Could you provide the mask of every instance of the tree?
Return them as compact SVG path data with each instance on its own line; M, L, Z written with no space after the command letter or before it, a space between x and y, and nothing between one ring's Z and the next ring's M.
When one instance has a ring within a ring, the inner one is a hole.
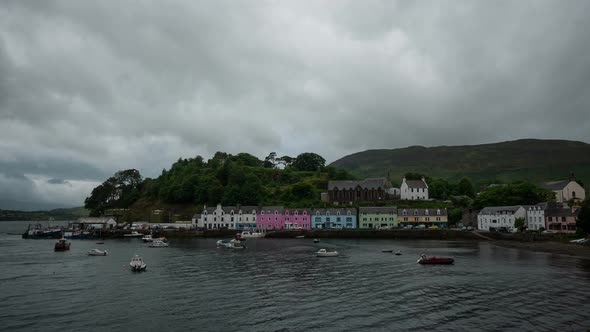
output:
M90 216L99 216L103 214L106 209L117 208L127 208L140 197L140 191L142 182L142 178L138 170L132 169L119 171L105 181L100 185L93 189L90 196L85 199L85 208L90 210Z
M267 168L274 168L276 165L275 158L276 160L276 152L271 152L265 159L264 163L264 167Z
M590 198L587 198L582 204L576 220L576 226L579 232L583 233L584 234L590 234Z
M289 156L283 156L274 160L279 164L281 164L285 167L290 166L295 160L296 159Z
M525 218L520 217L515 219L515 227L521 232L523 232L525 230L526 226L525 222Z
M472 183L469 179L465 178L464 178L462 179L461 179L458 185L458 192L460 195L464 195L473 198L475 197L475 191L474 187Z
M294 166L297 170L304 171L315 171L320 169L325 166L325 159L318 154L312 153L306 152L308 153L303 153L297 156L297 157L293 163L293 168Z
M538 203L547 201L552 193L551 191L538 187L535 185L524 181L523 183L513 184L503 186L491 187L481 193L474 199L473 206L475 208L480 209L487 206L502 206L525 205L534 205Z

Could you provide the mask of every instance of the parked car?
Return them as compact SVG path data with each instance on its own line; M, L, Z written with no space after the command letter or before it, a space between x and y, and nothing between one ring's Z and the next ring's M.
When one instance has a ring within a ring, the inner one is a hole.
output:
M545 230L541 232L544 234L554 234L558 232L551 230L550 230Z
M468 226L467 229L469 231L473 231L474 230L472 226Z
M431 225L433 226L429 226L428 229L430 229L435 230L440 228L436 225Z
M421 224L414 227L417 229L424 229L427 227L423 224Z
M413 229L413 226L411 225L407 225L402 228L406 229Z

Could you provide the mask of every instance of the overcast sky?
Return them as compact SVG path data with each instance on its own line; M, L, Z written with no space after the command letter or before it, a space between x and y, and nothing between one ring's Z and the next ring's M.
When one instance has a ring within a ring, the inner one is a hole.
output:
M303 152L317 152L330 162L348 154L366 149L487 143L523 138L558 138L590 142L590 1L471 1L370 1L366 0L286 1L192 1L49 1L4 0L0 2L0 208L26 209L79 206L94 187L118 170L136 168L145 176L154 177L178 159L200 155L208 160L217 150L231 153L248 152L262 158L270 152L293 156Z

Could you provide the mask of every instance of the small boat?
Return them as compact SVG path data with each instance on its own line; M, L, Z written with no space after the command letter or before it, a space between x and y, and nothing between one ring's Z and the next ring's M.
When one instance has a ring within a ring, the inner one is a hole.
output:
M299 235L294 237L297 239L301 239L305 237L304 235Z
M96 244L104 244L104 242L96 242Z
M231 249L244 249L247 247L241 243L241 241L234 239L230 240L218 240L216 243L217 247L221 247Z
M339 255L340 254L336 251L328 251L325 249L320 249L316 254L317 257L335 257Z
M125 234L124 233L124 237L140 237L144 236L140 233L136 231L132 231L131 233Z
M142 237L142 240L144 243L151 242L155 239L153 239L151 234L148 234Z
M397 251L396 250L395 255L401 255L401 251Z
M55 242L54 251L65 251L70 249L71 242L65 239L66 238L60 238L56 244Z
M149 245L149 247L168 247L169 245L169 244L160 240L153 240Z
M135 255L131 260L131 261L129 264L132 271L136 272L145 271L147 267L148 266L144 263L143 258L137 255Z
M418 260L417 263L424 265L435 264L446 264L446 265L455 263L453 258L433 257L427 257L426 255L422 254Z
M262 238L266 235L264 233L248 231L244 231L240 233L239 232L240 237L244 239L251 238Z
M102 251L98 249L90 249L92 250L88 251L88 255L93 256L104 256L108 255L108 253L105 249L105 251Z
M313 240L314 243L318 243L321 241L317 238Z
M167 243L168 241L166 237L160 237L156 239L153 240L157 240Z
M387 250L382 250L382 252L387 253L391 253L394 251L391 249L385 249Z

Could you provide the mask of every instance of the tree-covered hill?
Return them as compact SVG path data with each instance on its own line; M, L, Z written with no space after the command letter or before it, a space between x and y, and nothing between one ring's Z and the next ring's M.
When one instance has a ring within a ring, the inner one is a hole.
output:
M457 181L464 177L469 177L474 183L508 183L513 181L526 180L536 183L540 182L567 178L572 171L583 183L590 183L590 144L575 141L523 139L519 140L490 144L459 146L447 146L431 147L413 146L405 148L385 150L370 150L346 156L330 164L332 167L344 168L359 177L389 176L393 183L398 182L406 172L422 173L437 178L442 178L452 181Z
M89 211L80 206L75 208L63 208L46 211L27 211L5 210L0 209L0 221L18 221L22 220L27 221L34 221L38 220L42 221L49 220L75 220L81 217L89 216Z
M166 211L166 219L170 220L172 215L177 215L181 220L186 220L205 205L211 206L220 203L227 205L281 205L289 207L312 207L325 205L320 200L320 192L325 190L328 180L337 180L354 179L347 171L325 166L325 159L314 153L304 153L294 158L288 156L278 157L273 152L263 161L245 152L235 155L219 152L206 162L201 156L187 159L180 159L167 170L163 170L160 177L143 179L137 170L126 170L118 172L93 190L90 196L86 198L85 207L91 211L91 215L100 215L110 209L128 209L123 218L131 221L148 220L150 211L161 209Z

